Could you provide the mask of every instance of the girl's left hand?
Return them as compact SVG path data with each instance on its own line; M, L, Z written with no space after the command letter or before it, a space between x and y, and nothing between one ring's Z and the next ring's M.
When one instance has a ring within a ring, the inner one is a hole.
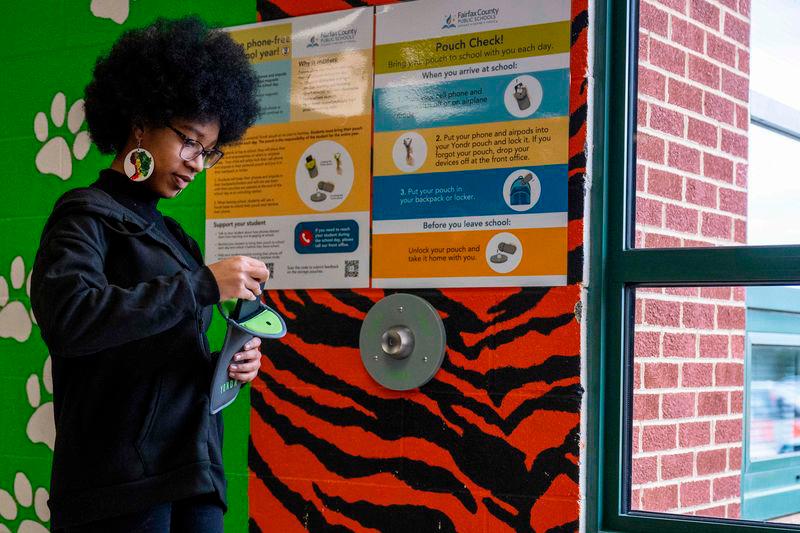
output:
M253 381L257 375L261 365L261 353L259 349L262 340L258 337L254 337L245 344L242 351L234 355L233 362L228 368L230 378L234 379L244 384Z

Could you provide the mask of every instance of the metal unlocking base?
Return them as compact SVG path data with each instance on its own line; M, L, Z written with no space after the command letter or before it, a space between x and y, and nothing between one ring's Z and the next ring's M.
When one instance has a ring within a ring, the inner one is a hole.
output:
M425 300L414 295L398 293L383 298L371 308L364 320L360 332L360 347L362 362L372 378L385 387L394 390L408 390L422 386L434 376L441 366L444 359L446 344L445 330L438 312Z

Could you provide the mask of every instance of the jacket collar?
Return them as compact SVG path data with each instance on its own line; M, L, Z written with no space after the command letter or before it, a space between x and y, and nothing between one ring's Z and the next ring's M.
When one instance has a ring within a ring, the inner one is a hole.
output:
M77 213L87 213L101 216L105 219L124 223L114 227L109 226L113 231L134 235L146 234L170 251L173 256L186 268L190 268L183 253L177 249L174 243L156 229L155 223L149 222L117 201L107 193L97 188L88 187L74 189L67 192L57 201L52 213L44 228L43 235L48 231L54 222L67 215ZM187 245L187 250L194 255L200 265L204 264L201 257L196 257L195 251ZM127 226L133 228L133 232L123 228Z

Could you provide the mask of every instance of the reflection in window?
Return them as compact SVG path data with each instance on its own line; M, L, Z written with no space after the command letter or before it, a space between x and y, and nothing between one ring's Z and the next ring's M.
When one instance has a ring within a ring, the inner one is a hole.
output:
M740 517L745 376L746 295L744 287L670 287L666 288L637 288L635 292L635 315L633 351L630 363L633 368L632 384L630 505L632 510L736 519Z
M633 342L629 360L631 368L630 505L631 510L684 515L800 523L800 288L791 286L685 287L641 287L635 288Z
M752 461L768 459L800 451L800 394L800 369L798 363L800 359L800 346L776 346L752 344L751 363L752 379L750 385L750 457Z

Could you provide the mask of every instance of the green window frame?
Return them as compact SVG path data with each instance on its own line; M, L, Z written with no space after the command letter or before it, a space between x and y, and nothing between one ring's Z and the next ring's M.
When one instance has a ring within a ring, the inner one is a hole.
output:
M585 521L587 531L653 533L676 532L729 533L776 531L798 531L798 526L630 511L630 434L626 417L630 417L632 372L633 296L636 287L762 285L786 285L800 283L800 245L701 248L637 249L633 247L633 229L635 193L635 155L638 31L638 0L606 0L596 3L594 50L594 104L592 186L590 203L588 257L590 268L587 288L587 438L585 470Z

